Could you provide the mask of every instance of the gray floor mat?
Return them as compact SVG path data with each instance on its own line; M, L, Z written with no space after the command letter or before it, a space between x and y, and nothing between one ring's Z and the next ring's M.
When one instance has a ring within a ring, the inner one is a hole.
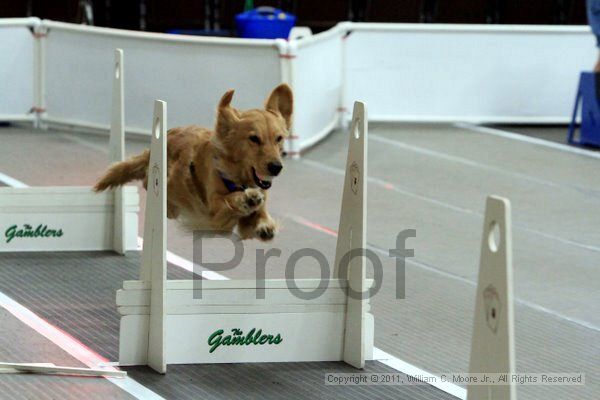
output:
M59 252L55 253L3 253L0 259L0 291L58 327L75 336L84 344L102 356L110 360L118 360L118 341L119 319L115 303L115 293L122 285L123 280L136 279L139 269L139 252L130 252L124 257L111 252ZM188 279L191 274L178 268L169 268L169 278Z
M114 300L115 290L121 286L123 280L135 279L139 266L139 252L130 252L124 258L109 252L88 252L66 253L5 253L0 260L0 291L55 325L69 333L96 352L112 361L118 359L118 317ZM361 398L452 399L453 397L430 386L330 386L325 384L325 372L343 372L354 373L358 371L342 363L268 363L262 364L169 366L169 373L165 376L158 375L147 368L127 368L130 376L165 398L194 399L272 398L313 399L317 396L326 399L345 397L357 399ZM190 273L177 268L169 268L169 279L190 279ZM396 372L380 363L369 362L366 372ZM20 353L20 347L13 344L13 352Z
M408 241L416 253L407 268L407 300L397 301L394 297L394 264L384 256L384 287L373 303L376 325L376 346L429 371L464 371L467 365L478 262L484 199L497 182L502 185L502 194L513 199L515 287L516 297L517 367L519 371L586 372L588 383L585 387L519 387L519 399L595 399L599 390L600 322L598 313L600 278L597 250L583 248L580 244L598 247L597 195L600 188L597 171L598 160L536 145L442 125L371 126L372 135L417 147L419 151L400 149L384 142L370 141L368 234L370 243L381 249L392 247L396 233L405 228L417 228L417 238ZM280 247L284 253L280 260L268 262L268 277L281 277L287 254L301 247L315 247L332 259L336 239L320 228L337 230L343 170L348 136L337 131L300 160L287 160L284 172L271 189L270 209L282 222L282 230L274 242L262 248ZM0 171L33 184L90 184L106 165L106 138L93 137L91 145L85 135L58 135L47 132L41 135L17 129L3 137L3 146L0 150ZM169 249L188 259L192 257L190 236L169 223ZM255 272L254 250L262 246L250 241L242 264L234 270L222 272L229 277L252 278ZM39 163L22 166L16 161L19 150L26 149ZM212 255L230 251L230 245L212 243L210 247ZM315 276L315 265L301 265L299 276ZM128 142L128 150L140 151L144 144ZM53 159L46 157L46 147L52 148ZM515 174L510 180L499 169ZM451 157L475 163L472 167ZM437 155L424 158L424 150ZM438 152L451 158L440 158Z
M114 399L133 399L133 397L118 388L108 381L102 378L97 378L33 374L0 374L0 399L5 400L30 399L93 399L97 400ZM55 365L75 367L86 367L77 360L20 321L7 311L0 307L0 361L4 362L27 363L54 363Z
M355 369L343 363L267 363L200 365L168 365L168 374L164 377L159 377L147 368L139 368L134 371L129 370L130 376L161 395L174 394L177 399L271 399L275 400L284 398L289 400L320 399L367 399L448 400L456 398L430 386L422 385L395 385L334 386L325 384L326 373L357 373ZM368 362L364 373L397 373L394 370L378 362Z

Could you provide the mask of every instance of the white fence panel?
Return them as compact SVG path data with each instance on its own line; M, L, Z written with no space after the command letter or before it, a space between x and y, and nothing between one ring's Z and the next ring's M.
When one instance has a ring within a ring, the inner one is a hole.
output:
M193 124L213 126L216 106L222 94L229 89L235 89L234 107L253 108L262 107L265 99L272 89L281 82L280 60L275 41L185 37L174 35L144 33L101 28L84 27L75 25L44 21L50 30L47 41L47 121L108 129L110 118L110 111L114 48L124 49L125 81L125 124L128 131L149 133L151 122L147 114L152 108L154 99L160 98L170 104L170 127Z
M395 24L343 24L353 32L346 40L347 46L345 89L345 107L357 98L369 104L371 121L424 121L527 122L539 123L568 121L574 100L580 71L592 68L597 55L594 39L587 27L450 25Z
M34 37L28 27L34 25L35 19L2 19L0 25L0 121L33 120L35 115L29 112L35 104L34 97Z
M296 150L302 150L312 145L327 135L337 124L341 99L343 58L342 51L342 32L336 28L330 31L297 41L297 51L293 69L292 76L295 99L294 133L296 137L294 145Z
M294 151L306 149L328 134L337 125L340 105L347 110L356 98L369 103L373 121L451 121L526 123L562 123L568 121L575 94L579 72L592 67L596 56L594 39L586 26L534 26L341 23L336 28L314 36L290 41L288 45L282 41L191 37L80 26L32 19L0 19L0 50L4 56L0 62L0 120L33 120L32 106L45 107L48 113L41 117L49 122L104 129L109 127L114 47L125 49L126 107L126 127L128 131L148 133L150 126L147 114L155 98L166 99L172 106L171 127L190 123L213 126L215 107L222 93L231 88L236 89L235 106L241 108L260 107L268 93L281 81L289 81L295 90ZM37 59L35 40L28 27L40 25L50 30L47 39L38 43L43 60ZM40 96L36 95L36 78L40 79L38 86ZM280 52L295 58L281 59ZM351 36L341 39L349 31Z

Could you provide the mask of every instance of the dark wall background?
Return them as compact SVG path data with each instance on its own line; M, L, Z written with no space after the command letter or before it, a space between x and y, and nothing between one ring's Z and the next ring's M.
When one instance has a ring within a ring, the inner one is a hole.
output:
M586 24L585 0L254 0L255 7L264 5L280 7L297 15L299 25L309 26L315 31L324 30L344 20L379 22L416 22L471 23L536 24ZM212 4L215 0L96 0L91 2L93 6L95 25L155 31L166 31L172 29L203 29L207 15L206 6ZM69 22L80 22L80 0L0 0L0 18L31 16ZM233 31L235 15L243 10L245 0L220 0L216 9L220 28ZM209 26L216 27L209 20Z

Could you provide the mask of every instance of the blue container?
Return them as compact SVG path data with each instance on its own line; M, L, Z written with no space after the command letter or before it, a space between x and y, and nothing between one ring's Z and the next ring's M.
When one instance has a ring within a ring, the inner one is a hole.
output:
M291 30L295 23L296 19L294 15L286 13L282 10L271 7L258 7L258 8L236 15L236 24L238 36L244 38L252 38L273 39L280 38L287 39Z

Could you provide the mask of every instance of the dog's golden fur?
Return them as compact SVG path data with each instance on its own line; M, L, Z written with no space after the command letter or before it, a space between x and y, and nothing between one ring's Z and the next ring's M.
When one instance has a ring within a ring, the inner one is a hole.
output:
M169 129L167 139L167 218L177 218L190 229L195 229L231 232L235 228L242 239L257 238L263 240L272 240L276 231L276 224L266 210L267 190L273 177L278 174L282 166L283 139L288 135L292 117L293 103L292 91L287 85L283 84L273 90L262 109L240 111L231 106L234 91L230 90L223 95L218 106L216 125L214 131L198 126L188 126ZM147 170L149 159L149 150L122 162L112 165L95 186L96 191L117 187L134 180L142 180L147 188ZM240 190L230 192L222 176L236 184Z

